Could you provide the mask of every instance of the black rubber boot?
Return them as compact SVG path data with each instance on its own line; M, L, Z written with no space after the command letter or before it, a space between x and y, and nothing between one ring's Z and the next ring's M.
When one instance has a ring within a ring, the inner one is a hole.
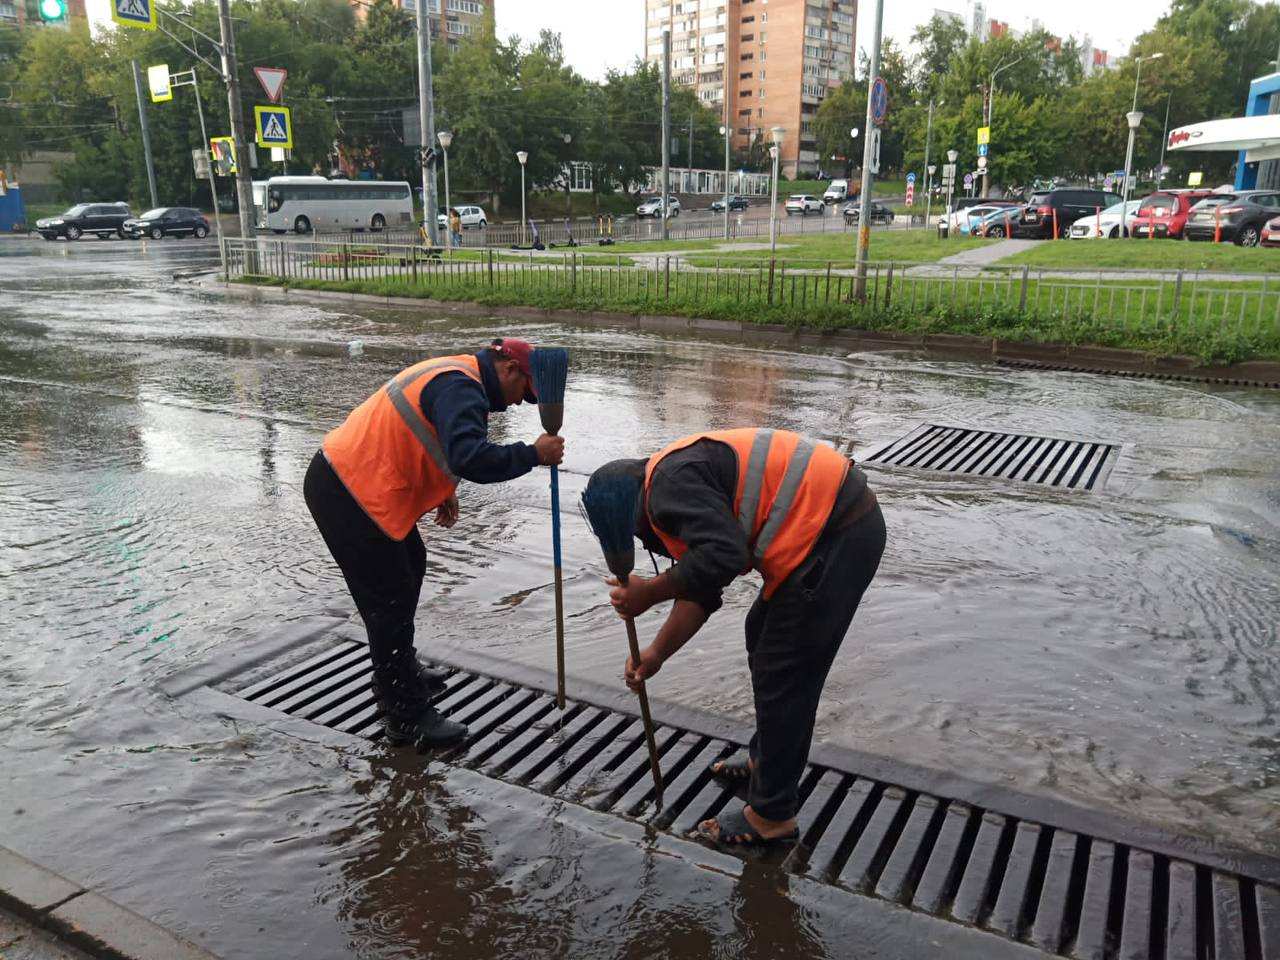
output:
M375 670L371 682L371 690L382 713L381 720L388 742L396 746L411 744L426 749L456 744L467 736L467 726L444 718L431 704L432 694L443 688L443 683L434 691L421 673L426 670L414 659L412 666L401 664Z

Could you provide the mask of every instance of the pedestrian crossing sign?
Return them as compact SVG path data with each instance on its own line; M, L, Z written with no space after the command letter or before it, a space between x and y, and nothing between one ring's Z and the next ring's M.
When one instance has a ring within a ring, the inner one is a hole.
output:
M111 12L112 18L116 23L126 26L150 30L155 30L157 26L157 12L154 0L111 0Z
M289 108L281 106L254 105L256 135L254 140L258 146L267 147L293 148L291 117Z

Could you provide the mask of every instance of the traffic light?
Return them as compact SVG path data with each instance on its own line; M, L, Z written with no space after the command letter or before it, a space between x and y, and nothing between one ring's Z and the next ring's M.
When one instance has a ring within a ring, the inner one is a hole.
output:
M55 22L67 20L67 11L66 0L39 0L39 11L42 21L47 22Z

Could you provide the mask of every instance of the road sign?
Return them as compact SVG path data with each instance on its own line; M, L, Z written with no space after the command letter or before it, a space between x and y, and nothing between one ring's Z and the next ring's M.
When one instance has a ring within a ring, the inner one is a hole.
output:
M977 148L977 152L979 157L985 157L988 155L989 145L985 143L979 143Z
M906 184L914 184L917 178L915 172L909 172L906 176Z
M882 77L877 77L872 85L871 94L872 123L877 126L881 125L886 118L889 106L889 95L887 85Z
M126 26L150 30L155 30L157 26L157 15L155 0L112 0L111 7L112 18L116 23Z
M291 117L289 108L281 106L272 106L254 105L255 125L255 141L258 146L267 147L281 147L287 149L293 148Z
M982 145L990 144L990 127L980 127L977 131L977 144Z
M965 173L963 180L963 184L966 189L968 189L972 187L974 179L972 173Z
M170 86L170 76L167 64L162 64L147 67L147 76L152 102L166 102L172 100L172 92Z
M985 156L979 156L977 159L977 164L980 170L986 169L988 158Z
M285 162L287 155L287 151L281 147L272 147L270 150L270 157L272 162Z
M909 207L913 206L914 198L914 181L909 179L906 185L905 200L905 205Z
M284 82L287 76L287 70L280 68L254 67L254 71L269 100L276 105L280 102Z

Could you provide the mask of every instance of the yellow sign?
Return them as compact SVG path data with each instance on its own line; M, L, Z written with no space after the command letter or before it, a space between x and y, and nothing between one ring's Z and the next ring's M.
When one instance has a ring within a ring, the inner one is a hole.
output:
M292 127L290 109L286 107L273 105L269 106L255 105L254 109L256 133L255 142L260 147L279 147L287 150L293 148Z
M126 26L150 30L157 30L157 12L155 0L111 0L111 16L116 23Z
M990 140L990 127L980 127L977 131L977 144L982 145L989 144Z
M233 137L212 137L210 141L211 152L213 157L215 173L225 176L233 175L238 172Z
M147 68L147 76L152 102L166 102L172 100L173 96L170 85L170 76L167 64L161 64Z
M1188 178L1188 186L1190 187L1201 186L1203 174L1199 171L1189 173Z

